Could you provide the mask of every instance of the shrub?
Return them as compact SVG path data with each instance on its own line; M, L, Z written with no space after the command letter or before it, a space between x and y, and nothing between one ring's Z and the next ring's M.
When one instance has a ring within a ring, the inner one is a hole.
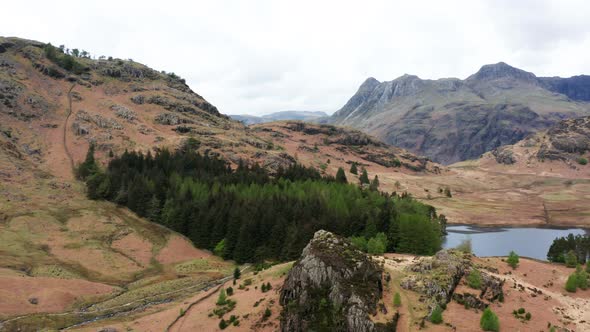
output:
M241 272L239 268L237 266L234 270L233 275L234 279L239 279L241 275Z
M232 296L234 291L232 287L228 287L226 290L226 292L228 296Z
M386 250L387 246L387 237L383 232L379 233L374 237L369 240L367 244L367 252L370 254L379 255L383 254Z
M263 320L267 320L272 314L271 310L268 308L266 308L264 313L263 316Z
M527 320L529 320L533 317L532 316L530 312L527 312L525 316L526 321Z
M226 290L223 288L221 288L218 299L216 303L218 305L223 305L227 304L227 297Z
M476 269L472 269L470 273L467 277L468 286L474 289L480 289L482 284L482 279L480 271Z
M357 175L358 173L358 171L356 163L353 162L350 169L350 173L353 174Z
M444 193L446 197L452 198L452 196L451 189L448 187L447 186L444 190Z
M519 308L518 310L518 314L523 314L527 311L523 308Z
M507 261L508 265L512 267L514 269L518 266L519 262L519 256L513 251L512 250L509 254Z
M579 159L577 160L580 165L587 165L588 163L588 159L583 157L579 157L581 158L577 158Z
M443 312L442 308L441 307L437 305L432 312L430 317L430 321L435 324L439 324L443 322L442 312Z
M485 331L491 331L498 332L499 330L499 320L497 316L494 312L492 312L490 308L486 308L483 312L482 316L480 320L480 327Z
M401 305L401 296L399 292L396 292L394 295L393 303L395 307L400 307Z
M577 279L576 274L571 274L568 278L566 283L565 288L568 292L576 292L578 283Z
M228 323L222 318L219 323L219 328L222 330L228 327Z
M583 290L589 289L588 288L588 273L580 269L580 271L577 271L576 274L577 287Z
M565 257L565 262L566 266L570 268L574 268L577 266L578 262L577 257L574 251L573 250L569 250Z
M355 237L350 237L349 239L353 245L364 252L367 252L367 241L365 237L363 236L357 236Z

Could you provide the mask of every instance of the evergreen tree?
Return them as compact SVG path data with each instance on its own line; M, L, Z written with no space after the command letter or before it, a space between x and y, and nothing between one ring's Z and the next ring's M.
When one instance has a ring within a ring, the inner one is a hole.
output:
M87 152L86 157L84 162L78 166L77 173L77 178L84 180L90 176L98 172L98 166L96 163L94 154L95 152L95 145L91 143Z
M513 251L511 251L508 256L507 261L508 265L512 267L514 269L518 266L519 262L519 256Z
M160 218L161 208L160 204L161 206L160 200L155 196L157 195L152 195L152 197L149 203L146 217L150 220L156 222L158 222Z
M336 174L336 182L341 183L347 183L347 181L344 170L340 167L339 167Z
M362 185L366 184L370 184L370 180L369 180L367 171L363 167L362 173L359 179L361 184Z
M487 331L491 331L498 332L500 328L499 320L497 315L489 308L486 308L483 312L482 316L480 320L480 326L482 330Z
M359 174L358 173L356 162L353 162L350 169L350 173L355 175Z
M374 191L378 190L379 186L379 180L377 175L376 174L373 180L370 185L370 189Z
M239 268L237 266L234 270L233 275L233 277L235 280L240 279L241 275L241 272Z

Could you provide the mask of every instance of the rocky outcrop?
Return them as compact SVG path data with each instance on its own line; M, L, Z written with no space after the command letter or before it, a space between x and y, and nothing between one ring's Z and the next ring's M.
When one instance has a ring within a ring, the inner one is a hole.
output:
M111 106L111 108L115 113L117 117L122 118L129 121L135 120L137 118L137 114L135 112L128 108L124 106L120 105L115 105Z
M580 156L590 151L590 117L585 117L576 119L564 120L548 130L543 136L544 140L541 145L537 153L538 160L575 160Z
M427 305L429 309L429 315L436 306L445 307L447 303L453 300L470 308L485 309L490 303L503 298L503 281L483 271L479 270L482 280L482 284L478 294L466 292L460 294L454 292L461 281L471 270L476 268L472 262L470 254L455 250L441 250L435 256L424 258L408 267L409 275L400 282L402 287L421 294L420 301Z
M515 163L516 161L514 154L512 150L504 146L492 150L492 154L495 158L498 163L503 164L510 165Z
M347 240L325 231L317 231L308 245L304 249L300 258L295 264L286 279L280 294L280 303L283 307L281 322L281 331L286 332L318 330L329 327L331 331L377 331L381 328L370 320L369 315L376 314L378 302L382 294L382 269L366 255L352 246Z
M438 305L443 306L450 301L455 289L465 274L471 266L470 254L464 254L463 252L452 250L440 250L436 255L431 258L425 258L408 267L409 272L414 272L400 282L402 287L422 294L421 301L426 303L431 311Z
M190 124L194 123L192 120L185 118L173 113L161 113L156 116L154 121L159 124L166 125Z

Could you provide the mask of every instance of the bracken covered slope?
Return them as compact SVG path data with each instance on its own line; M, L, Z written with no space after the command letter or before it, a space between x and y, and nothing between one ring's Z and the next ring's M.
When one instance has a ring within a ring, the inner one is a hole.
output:
M484 66L476 73L464 80L453 78L434 80L424 80L412 75L405 75L389 82L380 82L373 78L367 79L352 98L327 121L331 123L351 126L372 134L390 144L404 148L421 155L425 155L440 163L446 164L474 158L501 145L512 144L537 131L545 129L565 118L571 118L590 114L590 106L587 102L586 79L537 78L534 74L510 66L504 63Z

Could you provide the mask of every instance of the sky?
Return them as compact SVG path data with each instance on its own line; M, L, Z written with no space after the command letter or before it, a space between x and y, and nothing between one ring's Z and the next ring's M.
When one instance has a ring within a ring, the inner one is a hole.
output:
M540 76L570 76L590 73L590 2L582 0L547 0L383 1L310 1L254 0L232 1L110 1L36 1L28 0L3 2L0 36L14 36L87 50L92 54L132 59L155 69L174 72L184 78L193 90L204 97L223 113L260 115L285 110L301 110L333 112L342 107L368 76L387 82L406 73L429 79L448 77L464 78L477 71L482 65L502 61Z

